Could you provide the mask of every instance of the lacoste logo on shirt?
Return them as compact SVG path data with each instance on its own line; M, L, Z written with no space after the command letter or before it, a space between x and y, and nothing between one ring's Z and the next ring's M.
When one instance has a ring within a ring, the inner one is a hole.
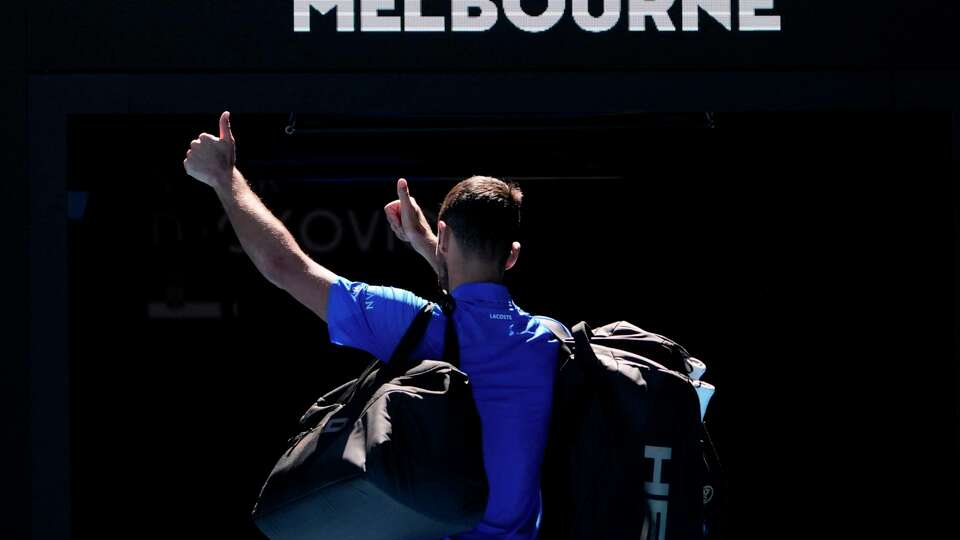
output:
M490 319L503 320L512 320L512 315L506 314L492 313L490 314L489 315Z

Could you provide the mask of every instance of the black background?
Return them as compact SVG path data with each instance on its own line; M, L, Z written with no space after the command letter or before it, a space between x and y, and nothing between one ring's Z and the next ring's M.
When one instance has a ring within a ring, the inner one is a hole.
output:
M720 388L709 416L731 483L731 538L751 538L786 529L816 532L828 519L838 532L878 528L920 532L930 523L887 523L869 508L850 508L850 502L892 488L895 469L930 486L895 505L901 511L927 504L950 506L932 496L951 487L938 473L949 455L950 431L930 427L950 421L951 381L933 376L947 364L925 357L928 351L948 351L951 267L948 123L935 114L748 114L715 115L712 128L703 115L655 115L534 121L380 121L381 129L336 132L346 119L299 118L298 127L324 126L320 133L285 136L286 116L237 116L233 122L243 169L271 208L306 246L342 241L311 256L345 277L409 288L436 299L431 271L413 252L391 245L381 206L394 198L397 175L408 177L420 203L433 212L458 175L491 174L519 180L526 191L524 250L508 282L520 307L574 324L583 318L596 325L623 319L676 338L709 364L707 380ZM151 522L146 538L176 538L187 522L195 535L260 538L247 516L261 484L300 416L317 395L364 368L363 356L329 346L323 322L263 279L240 252L213 191L183 174L179 157L194 132L217 118L123 116L82 118L72 122L69 189L90 191L86 217L70 224L71 358L74 536L112 539ZM155 166L131 178L132 161L103 171L99 142L149 124L150 136L118 140L114 148L141 161L148 147ZM150 319L146 304L159 301L175 309L185 300L220 304L223 318L204 320ZM329 210L341 224L324 218L302 226L313 209Z
M312 254L339 274L432 294L427 266L404 249L388 250L382 220L368 252L357 248L349 223L351 209L362 227L392 195L396 176L410 178L419 199L436 203L451 183L472 173L518 178L527 192L523 255L509 282L521 307L572 322L627 320L674 337L707 362L719 390L710 415L731 482L731 525L734 538L892 534L931 538L950 534L958 449L956 310L958 88L955 3L925 0L827 3L776 1L783 33L731 33L704 19L701 33L627 33L623 18L615 30L595 35L575 29L568 13L556 28L539 35L523 34L502 17L494 31L480 34L336 34L328 17L314 16L311 34L293 33L291 2L34 2L5 6L4 130L2 200L5 359L0 374L4 414L2 538L257 536L247 516L256 492L301 411L318 394L362 366L359 355L327 346L324 324L260 277L245 257L234 252L215 196L180 171L181 154L199 131L215 131L216 116L231 100L215 98L225 74L361 74L355 91L338 98L343 115L300 115L300 123L333 131L290 138L282 133L290 107L250 98L233 104L242 165L269 206L297 223L313 208L329 208L347 222L340 250ZM586 94L576 74L607 73L609 85L642 73L652 86L619 89L650 97L655 115L610 104L611 117L575 117L566 113L603 99L604 87ZM118 108L156 113L83 116L41 114L69 97L71 81L129 88ZM502 92L449 94L399 84L396 74L503 72ZM147 303L181 299L221 304L221 320L160 321L147 318ZM387 110L387 92L431 102L422 108L477 110L475 117L427 118ZM91 193L83 221L65 221L64 189ZM540 108L529 106L530 92L555 79ZM149 91L145 77L159 73L179 82ZM62 95L39 92L53 74L65 81ZM66 173L51 185L42 177L59 166ZM48 243L52 231L65 230L67 243ZM174 220L183 227L180 239L169 231ZM715 110L712 130L703 114ZM194 97L178 90L193 83Z

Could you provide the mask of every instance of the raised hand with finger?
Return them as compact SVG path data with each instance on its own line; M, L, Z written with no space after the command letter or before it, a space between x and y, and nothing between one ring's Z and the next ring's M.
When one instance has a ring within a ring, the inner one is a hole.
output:
M408 182L402 178L397 181L398 199L387 204L384 209L391 228L399 239L408 243L436 269L436 250L437 240L425 215L414 198L410 194Z
M198 138L192 141L183 162L186 172L192 177L215 188L229 184L234 169L236 152L235 147L235 141L230 124L230 113L226 111L221 114L219 123L220 136L216 137L207 133L201 133Z

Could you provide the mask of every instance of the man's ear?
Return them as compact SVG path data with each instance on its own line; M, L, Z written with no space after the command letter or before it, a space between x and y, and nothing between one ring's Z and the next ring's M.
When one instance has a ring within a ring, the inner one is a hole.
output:
M511 247L511 251L505 264L505 270L509 270L516 264L519 254L521 246L519 242L513 242Z
M438 246L437 248L438 254L446 255L449 249L450 236L450 232L445 222L441 220L438 223Z

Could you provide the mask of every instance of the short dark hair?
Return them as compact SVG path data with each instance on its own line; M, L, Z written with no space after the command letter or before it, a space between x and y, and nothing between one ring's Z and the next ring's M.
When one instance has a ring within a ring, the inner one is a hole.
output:
M502 267L509 255L513 241L518 240L520 229L520 213L522 198L522 192L517 184L486 176L472 176L459 183L449 191L444 200L438 216L451 227L457 240L465 249L477 254L497 261Z

